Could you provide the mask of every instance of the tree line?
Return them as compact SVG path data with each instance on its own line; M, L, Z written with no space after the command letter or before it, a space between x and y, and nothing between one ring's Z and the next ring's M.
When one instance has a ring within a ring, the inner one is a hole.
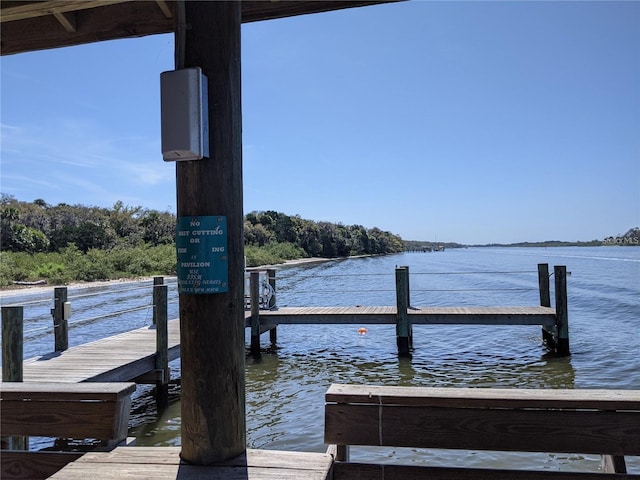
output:
M147 244L155 246L174 243L175 217L172 213L126 206L120 201L116 202L112 208L89 207L81 205L70 205L63 203L53 206L40 199L30 202L18 201L12 196L1 194L0 201L1 244L3 251L24 252L58 252L73 243L83 254L92 249L110 249L120 246L132 247Z
M173 213L128 206L119 201L110 208L65 204L51 205L41 199L30 202L20 201L10 195L0 194L0 285L7 285L14 281L46 279L52 283L63 283L80 280L87 281L135 276L176 274L175 236L176 217ZM348 226L327 222L316 222L274 211L248 213L244 218L245 252L248 266L280 263L288 259L311 257L331 258L358 255L394 253L404 250L403 240L392 233L359 225Z

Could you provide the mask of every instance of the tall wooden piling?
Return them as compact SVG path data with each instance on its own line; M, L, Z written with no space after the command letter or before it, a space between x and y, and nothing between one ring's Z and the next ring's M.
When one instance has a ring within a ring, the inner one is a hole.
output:
M68 349L68 319L65 313L65 304L67 303L68 295L67 287L56 287L54 290L54 307L51 311L53 317L54 337L54 351L64 351Z
M540 306L547 307L551 307L550 287L549 276L549 265L545 263L546 264L538 264L538 276L539 290ZM556 344L555 337L558 332L554 332L543 326L542 329L542 336L543 342L547 344L551 348L556 349Z
M2 322L2 381L7 382L22 382L23 378L23 306L3 306L1 310Z
M1 341L2 347L2 382L23 382L23 342L24 344L23 333L24 313L23 306L3 306L1 310L2 329L1 327L2 337ZM19 450L28 450L28 437L1 437L1 441L3 448Z
M267 280L272 290L273 294L269 301L268 308L272 309L276 308L276 304L277 300L276 295L276 269L267 269ZM275 347L277 342L277 327L275 326L269 330L271 347Z
M408 314L408 269L401 267L395 269L396 285L396 300L397 306L396 333L398 353L399 357L410 357L410 340L409 338L411 329L410 320Z
M398 268L402 268L406 270L406 290L407 304L407 308L411 308L410 282L410 277L409 266L402 266ZM409 325L409 346L412 350L413 346L413 327L411 323Z
M558 321L557 353L560 355L570 355L569 335L568 316L568 306L566 272L566 266L554 266L555 288L555 296L556 314Z
M250 292L251 314L251 337L250 352L255 357L260 356L260 316L259 318L260 310L260 280L259 278L260 274L257 270L250 273Z
M180 321L182 377L181 390L181 458L188 463L206 465L230 459L246 451L245 386L244 292L241 72L240 27L241 23L241 2L190 2L177 2L176 29L176 64L177 68L200 67L208 82L209 151L210 156L201 160L176 162L177 217L208 216L226 216L228 292L207 294L180 294Z
M170 377L168 349L168 329L167 296L168 286L160 284L154 284L153 291L153 317L156 330L156 346L155 369L162 372L162 377L156 381L156 400L159 408L164 408L168 403L168 389Z

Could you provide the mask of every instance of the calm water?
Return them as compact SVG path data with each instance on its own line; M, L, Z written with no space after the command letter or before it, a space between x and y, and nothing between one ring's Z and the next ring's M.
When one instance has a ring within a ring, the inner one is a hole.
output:
M558 358L550 355L541 342L540 326L414 326L414 353L411 361L397 359L394 326L368 325L366 335L358 335L358 326L279 326L277 351L263 354L259 362L248 356L246 373L248 446L252 448L324 451L323 436L324 393L331 383L361 383L394 385L526 388L601 388L640 389L640 247L567 248L458 249L429 253L407 253L383 257L350 259L278 269L277 276L278 306L301 306L395 305L395 266L410 266L411 305L490 306L539 305L537 263L568 266L568 281L571 357ZM132 284L68 291L74 312L69 324L71 345L151 324L151 285L148 281L131 291ZM556 454L518 454L353 448L354 459L487 467L544 468L555 470L599 470L599 456ZM151 396L143 394L135 402L132 434L138 438L138 445L180 445L180 417L179 388L174 388L170 407L158 414ZM3 298L3 305L33 301L25 307L25 359L51 350L50 314L52 291L41 297L26 294ZM177 316L177 297L174 284L170 283L170 318ZM640 472L640 459L628 459L629 469ZM124 315L100 317L115 310L131 310ZM180 362L173 362L173 376L179 376ZM268 347L268 335L263 335L263 346Z

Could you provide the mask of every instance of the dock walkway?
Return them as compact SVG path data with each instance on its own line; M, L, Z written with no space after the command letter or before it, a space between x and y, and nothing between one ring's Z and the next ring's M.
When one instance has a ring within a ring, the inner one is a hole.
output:
M407 312L412 324L466 324L489 325L540 325L551 327L556 326L556 316L554 308L534 306L532 307L409 307ZM397 308L393 306L355 306L353 307L284 307L272 310L259 310L260 324L264 326L269 326L281 324L397 324ZM249 313L246 317L246 326L251 327L251 317Z
M64 351L47 354L27 360L23 363L23 382L63 382L67 383L88 382L118 382L131 381L155 371L156 345L156 330L152 327L146 327L70 348ZM168 321L168 350L169 362L180 357L180 342L179 319Z
M146 327L70 348L64 351L46 354L24 361L24 382L113 382L134 381L148 374L152 380L155 370L156 344L156 330L152 327ZM555 309L546 307L412 307L407 311L412 324L532 325L555 326L556 322ZM397 324L397 307L377 306L357 307L288 307L260 311L260 325L267 328L282 324ZM180 358L180 338L179 319L168 321L169 361ZM245 327L251 327L251 315L248 311L245 316Z
M328 480L334 457L321 453L256 450L248 449L247 454L223 463L211 466L194 466L182 462L179 457L180 447L119 447L110 452L90 452L68 465L50 478L54 480L83 480L90 478L97 480L113 480L117 479L146 480L152 478L158 480L216 479L235 480L292 480L296 479L313 480Z

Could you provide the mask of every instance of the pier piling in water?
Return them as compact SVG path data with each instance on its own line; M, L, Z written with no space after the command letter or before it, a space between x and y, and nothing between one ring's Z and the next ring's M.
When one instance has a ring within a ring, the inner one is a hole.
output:
M251 309L251 342L250 351L253 356L260 356L260 319L259 315L260 307L259 292L260 286L259 271L252 271L250 274L250 287Z
M21 382L23 379L23 317L24 313L23 306L3 306L1 310L2 322L2 381L7 382Z
M567 278L566 266L554 266L555 288L555 298L556 314L558 326L558 333L556 350L559 355L570 356L568 319L568 308L567 287L566 276Z
M68 317L67 313L69 308L67 305L67 311L65 311L65 305L67 304L68 294L67 287L56 287L54 290L54 307L51 311L53 317L54 337L54 351L58 352L68 350Z
M2 332L2 382L23 382L23 350L24 340L23 335L24 325L24 311L23 306L4 306L1 308ZM28 437L22 436L11 436L7 437L2 437L1 442L4 448L10 448L16 450L26 450L28 447Z
M276 297L275 293L276 289L276 269L267 269L266 272L268 284L269 284L273 291L273 294L269 300L268 308L271 309L276 307ZM276 347L277 339L277 327L270 328L270 341L272 348Z
M538 278L539 288L540 306L547 307L551 307L549 272L549 265L545 263L543 264L538 264ZM555 349L556 345L555 337L558 334L544 326L542 328L542 338L544 343Z
M396 331L398 354L401 357L410 357L410 336L411 326L409 316L407 311L409 306L408 297L409 288L408 267L397 267L395 271L396 285L397 318Z
M156 346L155 369L162 372L162 377L156 381L156 400L159 408L164 408L168 403L168 389L170 377L168 346L168 340L167 285L155 284L154 278L153 297L153 317L156 330Z

